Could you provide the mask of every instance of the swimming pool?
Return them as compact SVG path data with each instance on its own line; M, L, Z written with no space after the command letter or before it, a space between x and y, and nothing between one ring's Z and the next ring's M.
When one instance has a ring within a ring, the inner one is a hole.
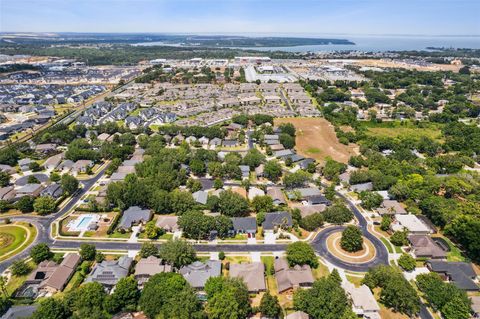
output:
M97 222L99 217L95 215L83 215L81 216L80 216L76 219L73 222L69 227L70 231L84 231L88 230L89 225L93 222Z

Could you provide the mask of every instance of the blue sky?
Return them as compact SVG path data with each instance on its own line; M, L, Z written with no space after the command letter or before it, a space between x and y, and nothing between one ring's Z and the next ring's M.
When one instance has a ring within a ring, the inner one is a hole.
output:
M131 32L238 33L273 33L282 34L293 33L306 35L333 34L406 34L439 35L480 35L480 0L101 0L100 0L0 0L0 31L47 32Z

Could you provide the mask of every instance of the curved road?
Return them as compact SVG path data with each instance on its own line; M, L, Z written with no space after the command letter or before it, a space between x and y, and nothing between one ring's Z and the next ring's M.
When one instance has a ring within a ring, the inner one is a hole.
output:
M327 261L336 266L350 271L365 272L369 270L372 267L382 264L388 265L388 251L382 242L375 236L369 232L367 220L365 218L352 202L346 198L343 194L336 192L337 195L346 201L349 207L353 212L359 224L359 227L364 237L366 237L374 246L376 250L376 255L374 259L368 262L362 263L352 263L341 260L328 251L326 241L327 237L336 232L343 230L346 227L340 226L336 226L327 228L318 233L311 244L317 252L320 255L326 259Z

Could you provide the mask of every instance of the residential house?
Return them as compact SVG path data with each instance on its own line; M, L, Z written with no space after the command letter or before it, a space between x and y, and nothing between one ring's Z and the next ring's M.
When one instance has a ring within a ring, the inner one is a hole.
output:
M18 164L22 172L24 172L30 170L29 165L34 161L28 158L23 158L25 159L20 159L18 162Z
M89 160L79 160L75 162L72 167L72 171L74 174L85 173L87 172L89 168L93 167L93 161Z
M369 191L373 190L373 183L371 182L366 182L368 183L364 183L352 185L350 187L352 191L359 193L363 191Z
M284 318L286 319L309 319L309 315L306 313L302 311L298 311L291 313Z
M352 302L352 309L354 313L358 316L369 319L381 319L380 312L379 314L380 308L374 296L369 287L365 285L361 285L360 287L355 287L355 285L351 283L347 280L342 282L342 286L349 298Z
M147 209L143 209L137 206L132 206L123 212L122 217L117 228L126 230L130 229L134 225L144 224L151 219L153 214L151 210Z
M53 170L57 168L60 164L64 158L65 154L66 153L61 153L47 158L43 165L47 170Z
M288 212L273 212L271 213L267 213L265 216L265 220L262 225L263 225L263 230L266 231L273 231L278 228L287 228L292 226L292 217L290 213Z
M432 233L431 229L420 220L419 218L412 214L399 214L395 216L395 220L390 226L392 230L397 231L401 231L406 228L410 234L415 234L419 235L421 234L426 235Z
M386 199L387 200L384 200L379 208L377 208L377 212L381 215L391 215L404 214L408 214L408 213L398 201Z
M262 189L255 187L250 187L248 191L248 198L251 202L255 197L260 196L264 196L265 194L265 193Z
M196 261L190 265L184 266L178 271L187 281L193 288L199 290L203 290L206 282L210 277L217 277L221 275L221 261L208 260L204 263L200 261Z
M305 205L294 207L300 210L300 215L301 213L302 218L309 216L316 213L321 213L326 210L327 206L328 205L323 204L320 204L316 205Z
M279 187L267 187L267 195L271 197L273 199L273 203L276 205L285 205L286 203L285 197L281 188Z
M39 196L43 188L44 187L40 184L27 184L23 186L22 186L16 190L16 198L20 198L24 196L28 196L37 197Z
M195 201L198 203L205 205L207 202L208 197L208 193L202 190L195 192L192 195Z
M447 254L445 250L438 244L428 235L411 234L407 236L412 248L412 251L416 258L442 259L445 259Z
M471 306L471 308L473 312L473 318L480 318L480 296L471 296L470 298L472 303Z
M55 183L51 183L53 184L48 185L45 189L41 191L40 195L43 196L49 196L55 199L56 199L60 198L63 194L63 190L60 184Z
M260 164L259 166L255 168L255 174L257 178L262 177L263 177L264 173L264 166L265 168L264 164Z
M57 145L52 143L48 143L44 144L39 144L35 146L35 152L44 155L49 154L55 152L57 149Z
M266 290L265 277L264 278L265 267L262 262L253 262L251 263L231 264L229 271L229 276L233 278L241 278L246 285L249 292L252 293L257 293Z
M135 267L135 271L134 276L138 283L141 288L153 275L160 273L167 272L172 272L172 267L169 265L162 264L162 260L154 256L150 256L146 258L141 258L138 262Z
M10 307L3 315L0 319L15 319L30 318L36 310L38 306L37 304L32 304L34 305L19 305Z
M11 174L15 174L16 172L16 171L12 166L8 165L0 164L0 170L1 172L5 172L11 175Z
M276 278L278 292L281 293L294 290L301 287L312 287L314 280L313 274L309 265L297 265L291 268L290 268L286 259L284 258L278 258L274 260L275 280Z
M51 274L52 275L44 279L38 288L43 291L47 293L54 293L62 291L64 289L75 272L77 267L79 264L81 259L79 254L74 253L69 253L64 256L62 261Z
M239 165L239 167L242 173L242 178L249 178L250 171L250 167L247 165Z
M178 216L159 216L156 221L156 226L161 228L168 232L175 232L179 230L180 229L178 225Z
M474 280L478 279L477 278L477 274L473 268L471 263L463 262L452 262L436 260L428 260L426 263L427 268L431 271L437 273L445 280L453 283L460 289L467 291L479 291L480 289Z
M16 191L15 191L13 186L8 186L0 188L0 200L3 200L8 201L14 199L16 195Z
M241 233L246 234L253 235L256 233L257 227L257 222L255 217L234 217L230 219L232 219L233 227L233 232L236 234Z
M132 264L132 258L126 256L122 256L117 260L105 260L100 263L97 263L90 274L86 279L86 282L98 282L101 284L109 291L117 284L120 279L126 277Z

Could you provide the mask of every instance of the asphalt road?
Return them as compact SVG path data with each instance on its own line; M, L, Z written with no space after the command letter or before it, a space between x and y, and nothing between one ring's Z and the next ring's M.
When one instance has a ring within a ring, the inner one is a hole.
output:
M340 226L336 226L327 228L318 233L314 240L311 243L317 253L326 259L327 261L336 266L351 271L366 272L369 268L383 264L388 265L388 252L386 248L379 239L369 232L368 228L368 224L365 218L352 202L346 198L343 194L336 192L338 196L344 199L347 203L349 207L353 212L358 221L359 227L365 237L372 243L376 250L376 254L375 258L368 262L364 263L352 263L341 260L329 252L326 242L327 237L336 232L341 231L346 227Z
M31 247L39 243L47 243L50 247L54 248L54 240L50 236L50 228L52 223L59 217L71 209L81 198L104 174L106 167L101 170L91 179L80 181L83 187L77 191L75 195L63 207L53 214L46 216L30 216L32 215L15 217L9 218L13 221L21 221L30 223L36 226L37 230L37 236L32 244L19 254L0 262L0 273L6 269L17 259L22 259L28 257ZM78 248L81 243L77 243Z

